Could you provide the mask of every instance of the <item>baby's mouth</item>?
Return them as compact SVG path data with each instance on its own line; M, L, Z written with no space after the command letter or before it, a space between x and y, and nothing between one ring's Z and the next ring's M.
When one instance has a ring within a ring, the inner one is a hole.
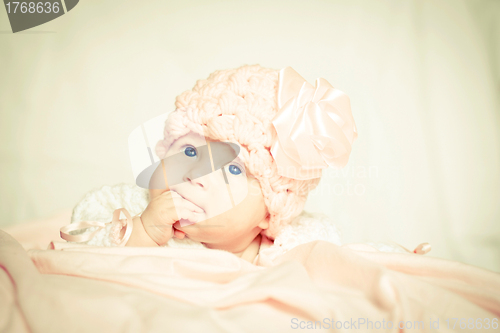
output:
M173 225L174 229L177 229L182 231L181 228L196 224L194 223L196 222L192 222L186 219L180 219L180 220L175 222Z
M201 213L205 213L205 212L204 208L203 208L187 197L180 193L174 190L171 190L171 191L176 193L180 195L181 197L190 202L196 206L204 212Z

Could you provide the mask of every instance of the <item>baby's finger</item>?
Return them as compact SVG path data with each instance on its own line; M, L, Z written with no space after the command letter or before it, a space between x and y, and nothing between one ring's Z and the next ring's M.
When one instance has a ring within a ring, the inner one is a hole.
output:
M176 238L183 239L185 237L185 233L184 232L180 230L174 229L174 235Z
M166 191L162 193L161 196L167 197L169 199L181 198L183 197L176 192L174 191Z
M170 193L169 194L173 197L171 198L177 197L181 197L177 192L173 191L165 191L167 192L163 192L162 195Z

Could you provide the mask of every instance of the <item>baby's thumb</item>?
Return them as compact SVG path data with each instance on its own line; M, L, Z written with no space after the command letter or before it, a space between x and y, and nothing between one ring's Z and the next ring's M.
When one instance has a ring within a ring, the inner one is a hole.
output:
M176 238L183 239L185 237L185 233L183 231L179 230L178 230L174 228L174 235Z

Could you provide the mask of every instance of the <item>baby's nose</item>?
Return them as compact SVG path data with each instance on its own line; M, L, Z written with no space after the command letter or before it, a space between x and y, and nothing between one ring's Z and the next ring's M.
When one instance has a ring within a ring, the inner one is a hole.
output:
M190 166L185 172L183 179L184 182L190 182L199 186L203 188L207 188L209 181L209 175L212 171L210 165L205 165L206 163L200 162Z
M201 188L205 188L205 185L203 181L202 180L203 177L194 178L190 178L188 175L185 179L186 182L190 182L201 187Z

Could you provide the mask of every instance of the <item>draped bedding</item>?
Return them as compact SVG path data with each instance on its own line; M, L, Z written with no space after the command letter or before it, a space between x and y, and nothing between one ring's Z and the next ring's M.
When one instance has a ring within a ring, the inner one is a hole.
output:
M189 248L156 248L100 247L65 242L57 238L47 241L50 236L32 232L27 227L0 231L0 332L134 332L138 331L159 332L254 332L294 332L306 328L322 331L398 332L403 331L460 331L481 325L481 332L497 331L500 314L500 274L474 266L424 255L381 252L366 244L348 244L340 246L326 241L315 241L302 244L274 259L262 258L256 266L224 251ZM41 224L55 226L65 221L62 214L58 219L46 220L30 226L38 229Z

